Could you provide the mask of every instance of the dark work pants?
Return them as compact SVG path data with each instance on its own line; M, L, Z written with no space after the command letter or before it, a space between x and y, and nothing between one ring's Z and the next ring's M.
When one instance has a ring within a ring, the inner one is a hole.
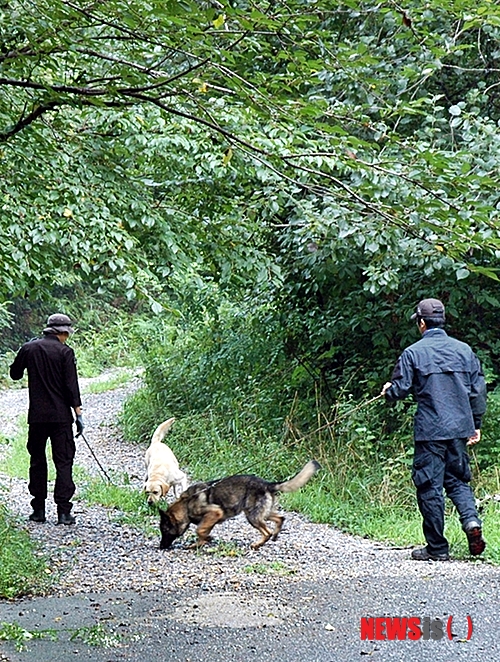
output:
M56 479L54 489L54 500L57 505L58 514L64 513L69 514L72 508L71 499L75 491L75 486L72 476L73 461L75 454L75 444L71 423L31 423L29 428L27 448L30 455L29 484L29 492L33 497L31 504L34 510L44 509L47 496L48 464L47 466L46 448L47 438L51 439L52 456L56 471Z
M466 450L467 439L450 439L452 440L415 442L415 450L412 473L412 478L417 490L418 505L423 518L423 530L427 545L428 552L434 554L447 554L449 550L448 542L444 536L444 513L445 509L443 488L457 509L463 527L474 520L481 523L475 505L474 495L469 483L471 476L469 457Z

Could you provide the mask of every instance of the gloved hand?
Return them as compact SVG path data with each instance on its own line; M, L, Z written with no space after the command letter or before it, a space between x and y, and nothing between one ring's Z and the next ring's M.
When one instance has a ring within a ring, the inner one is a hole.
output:
M84 427L83 418L81 414L77 415L75 423L76 425L77 432L76 437L80 436L83 432Z

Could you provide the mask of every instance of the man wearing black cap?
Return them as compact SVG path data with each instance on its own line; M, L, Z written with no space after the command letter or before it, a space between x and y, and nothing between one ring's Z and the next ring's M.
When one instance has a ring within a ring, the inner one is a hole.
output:
M58 524L74 525L75 519L71 514L72 505L71 500L75 490L72 474L75 446L72 427L74 410L76 417L77 436L83 432L82 410L74 350L65 344L70 334L74 332L71 319L65 314L54 314L49 317L42 337L26 343L21 347L10 368L11 379L20 380L27 369L29 397L28 421L29 427L27 448L30 455L29 490L33 497L31 504L33 511L28 519L35 522L45 522L45 501L47 497L48 472L46 454L47 438L51 440L52 455L56 471L56 479L54 489L54 500L57 505Z
M457 509L463 529L468 539L469 551L473 556L483 553L486 544L482 536L482 524L476 509L474 495L470 486L471 474L466 446L477 443L480 439L481 420L486 408L486 386L479 360L468 345L447 335L444 329L445 309L441 301L434 299L425 299L419 303L411 319L415 319L422 336L420 340L404 350L397 362L390 382L384 385L382 393L389 402L406 398L411 392L417 403L414 425L415 448L412 472L412 478L417 490L417 500L423 519L423 530L427 543L426 547L413 550L412 557L417 560L449 560L449 543L444 536L444 503L443 488Z

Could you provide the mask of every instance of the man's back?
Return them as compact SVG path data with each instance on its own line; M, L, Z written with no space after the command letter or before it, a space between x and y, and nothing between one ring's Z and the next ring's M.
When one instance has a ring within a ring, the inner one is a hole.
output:
M72 349L60 341L56 335L47 335L41 338L31 341L21 347L10 369L10 375L12 379L21 379L26 369L28 373L29 395L30 403L28 417L28 423L73 422L71 407L80 405L80 398L74 353Z
M486 393L484 380L479 361L473 351L467 344L448 336L442 328L431 328L425 332L420 340L404 350L396 366L392 379L393 386L391 395L398 399L405 397L409 393L413 393L418 404L414 425L415 440L440 440L456 438L466 438L472 436L476 428L476 417L481 417L485 410L486 402Z
M411 557L416 560L449 561L449 543L444 534L445 514L444 490L457 509L471 555L480 555L484 550L486 544L482 536L482 523L476 508L474 495L470 485L471 473L467 446L478 443L481 437L481 419L486 407L486 387L479 360L467 344L449 337L444 330L446 318L444 305L439 299L429 298L420 301L410 319L416 321L422 339L403 351L396 365L390 382L385 383L381 393L389 401L400 400L412 392L417 402L417 410L414 419L414 453L412 467L412 479L416 488L417 502L423 519L422 526L427 546L412 551Z

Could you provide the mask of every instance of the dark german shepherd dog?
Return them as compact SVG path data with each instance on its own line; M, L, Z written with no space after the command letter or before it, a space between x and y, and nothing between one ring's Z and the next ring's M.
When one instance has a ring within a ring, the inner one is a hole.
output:
M289 480L282 482L270 482L253 475L235 475L218 480L193 484L165 511L160 511L161 549L168 549L174 541L186 531L191 523L197 524L197 540L193 547L200 547L207 543L211 531L215 524L234 517L243 511L249 523L261 533L262 538L250 546L255 550L263 545L271 538L276 539L283 525L284 517L274 511L277 492L293 492L304 486L320 467L318 461L310 460L299 473ZM275 523L274 531L270 530L266 523L269 520Z

